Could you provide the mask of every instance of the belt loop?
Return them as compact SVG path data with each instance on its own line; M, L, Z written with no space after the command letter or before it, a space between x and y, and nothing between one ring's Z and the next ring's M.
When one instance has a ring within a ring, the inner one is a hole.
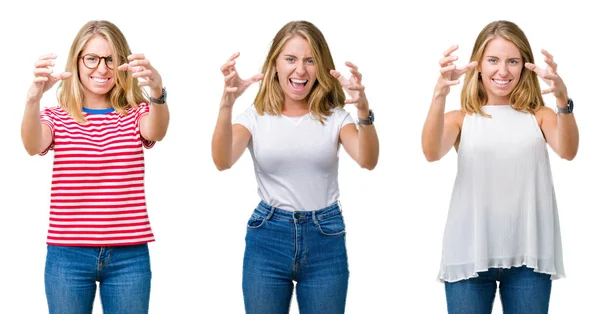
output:
M342 212L342 208L341 201L339 200L337 200L338 205L340 212Z
M268 215L266 216L265 220L270 220L274 213L275 209L275 207L270 205L269 204L270 208L270 211Z
M318 225L318 221L316 215L316 211L311 211L312 219L314 224L317 225Z

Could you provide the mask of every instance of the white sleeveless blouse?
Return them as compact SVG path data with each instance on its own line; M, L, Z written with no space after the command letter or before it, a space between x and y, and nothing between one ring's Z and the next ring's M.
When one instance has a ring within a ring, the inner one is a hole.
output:
M493 117L489 118L476 114L464 116L458 155L458 169L449 209L443 242L442 260L439 275L439 281L453 282L477 276L477 272L485 271L489 268L506 268L525 265L537 272L550 274L552 279L564 277L559 221L546 142L534 115L517 111L507 106L484 106L482 110Z

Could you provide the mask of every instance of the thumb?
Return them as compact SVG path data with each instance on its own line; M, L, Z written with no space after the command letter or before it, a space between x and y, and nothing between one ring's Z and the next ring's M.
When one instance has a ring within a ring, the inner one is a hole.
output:
M251 78L252 83L253 82L257 82L263 79L264 78L264 74L260 73L255 75Z

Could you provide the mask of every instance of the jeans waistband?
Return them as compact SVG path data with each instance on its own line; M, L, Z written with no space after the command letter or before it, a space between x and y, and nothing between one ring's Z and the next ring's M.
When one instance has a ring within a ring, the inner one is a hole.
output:
M327 207L321 209L310 211L296 211L294 212L282 209L269 205L262 200L258 205L255 211L260 213L265 216L267 220L274 218L273 219L294 221L295 220L300 222L311 221L317 221L325 219L334 215L341 214L341 209L339 201Z

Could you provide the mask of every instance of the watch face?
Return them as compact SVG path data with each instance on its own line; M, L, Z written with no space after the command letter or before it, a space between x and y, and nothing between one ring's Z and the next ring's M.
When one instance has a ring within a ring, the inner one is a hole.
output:
M569 112L573 112L573 107L574 107L572 99L568 99L567 107Z

